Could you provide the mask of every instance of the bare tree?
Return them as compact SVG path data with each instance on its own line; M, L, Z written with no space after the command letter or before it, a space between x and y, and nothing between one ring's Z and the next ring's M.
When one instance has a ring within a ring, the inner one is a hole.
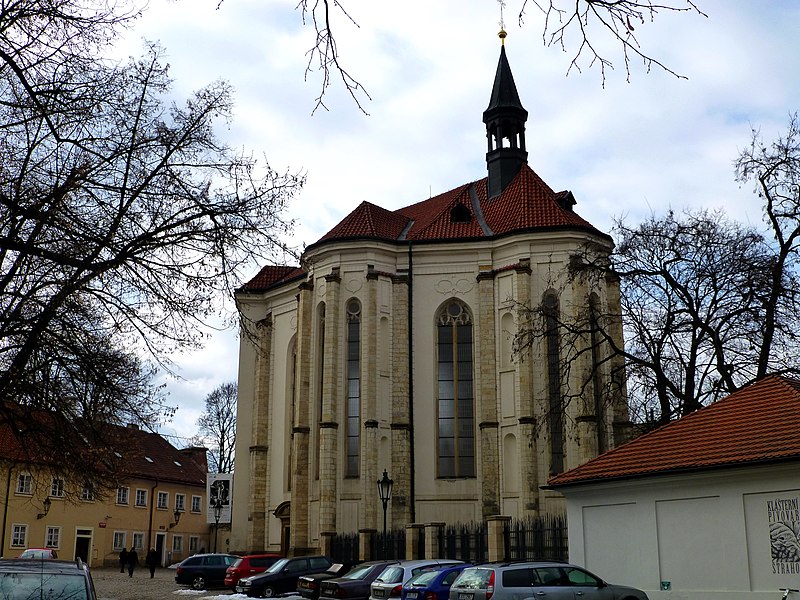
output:
M109 44L138 13L132 1L16 0L0 4L0 327L0 419L35 437L35 441L63 470L78 470L100 490L112 461L100 455L77 461L62 450L81 440L98 442L98 422L154 424L170 412L148 380L152 367L136 357L141 355L166 368L173 349L200 344L201 325L218 312L220 296L233 293L243 272L286 251L280 239L292 226L282 216L287 202L303 183L302 176L277 172L228 147L215 136L215 123L229 119L232 102L230 86L220 80L198 91L182 105L170 102L170 79L158 46L150 45L142 58L119 64L102 59ZM55 414L50 426L25 427L36 408Z
M610 57L599 50L609 39L619 48L627 79L631 79L631 60L639 60L648 71L653 67L657 67L677 77L685 78L643 49L636 32L636 25L654 21L657 15L664 12L684 12L706 16L692 0L665 0L659 3L648 0L522 0L510 3L506 0L498 0L500 17L508 4L516 5L517 21L523 26L529 17L529 9L533 6L536 10L530 12L541 19L542 40L546 46L555 46L572 54L567 73L574 69L580 72L584 67L599 68L604 83L608 69L613 69L614 63ZM316 33L313 46L307 51L308 59L306 77L314 71L320 72L321 84L315 108L325 108L324 97L329 86L338 78L359 108L365 113L364 102L371 99L367 90L343 65L339 55L334 31L339 23L349 23L358 26L356 19L347 9L345 0L299 0L297 6L305 23L310 23Z
M208 459L211 472L220 473L231 473L234 468L236 429L237 389L235 382L227 382L214 389L205 399L205 411L198 420L199 435L192 441L206 446L209 450Z

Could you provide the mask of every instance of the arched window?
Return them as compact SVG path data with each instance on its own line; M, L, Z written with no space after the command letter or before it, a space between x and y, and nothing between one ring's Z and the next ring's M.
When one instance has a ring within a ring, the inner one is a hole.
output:
M473 342L471 317L465 305L454 299L444 305L437 318L438 382L438 420L437 424L438 456L438 477L475 477L474 397L473 390Z
M543 303L546 349L548 412L547 418L550 442L550 474L554 475L562 472L564 468L564 416L561 393L560 358L558 323L559 313L558 299L553 293L547 293L544 298Z
M591 367L594 409L596 421L597 446L598 454L605 452L608 448L607 438L605 426L605 414L603 396L603 384L601 360L601 347L602 339L600 333L598 302L598 295L592 294L589 299L589 314L591 357Z
M346 462L345 477L359 477L360 439L360 380L361 358L361 306L358 300L352 299L347 304L346 314L347 324L347 346L346 369L347 391L346 426Z

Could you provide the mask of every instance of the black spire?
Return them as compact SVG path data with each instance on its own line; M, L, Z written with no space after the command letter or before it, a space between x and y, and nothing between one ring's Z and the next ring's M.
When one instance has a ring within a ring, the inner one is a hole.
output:
M528 114L521 104L504 48L502 44L500 56L489 105L483 114L483 121L486 125L488 148L486 156L488 171L488 197L492 198L500 195L507 185L512 180L527 161L527 152L525 148L525 124ZM505 38L505 31L500 31L501 40Z

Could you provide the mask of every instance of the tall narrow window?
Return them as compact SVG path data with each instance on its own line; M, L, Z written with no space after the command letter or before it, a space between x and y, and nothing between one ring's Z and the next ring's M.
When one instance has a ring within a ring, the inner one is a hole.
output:
M437 424L438 456L438 477L475 477L474 397L473 392L473 342L471 317L466 307L457 300L451 300L441 310L437 319L438 379L438 420Z
M561 473L564 467L564 417L561 393L560 358L558 326L558 318L559 314L558 301L554 294L547 294L544 298L543 306L544 310L548 393L548 425L550 441L550 475Z
M325 318L326 312L324 303L319 306L318 318L319 326L319 354L317 360L318 386L317 399L315 410L315 416L317 436L316 445L316 458L314 475L315 479L319 479L321 458L321 431L319 426L321 422L322 416L324 391L325 359Z
M597 305L598 301L597 296L593 294L589 299L589 308L591 355L591 366L594 409L596 421L597 449L599 455L608 449L607 437L605 426L605 404L603 400L603 385L601 359L601 340Z
M346 366L347 390L346 465L346 477L359 477L360 437L360 380L361 358L361 306L358 300L353 299L347 303L347 355Z

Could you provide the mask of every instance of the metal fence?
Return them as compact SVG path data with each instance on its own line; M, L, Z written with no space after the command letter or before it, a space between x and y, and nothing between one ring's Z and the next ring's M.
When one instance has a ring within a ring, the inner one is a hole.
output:
M406 558L406 542L405 529L393 529L387 531L385 537L383 532L378 532L373 538L373 546L371 556L375 557L380 560L385 559L394 559L401 560Z
M347 534L338 534L332 538L331 545L331 555L335 562L346 563L354 563L358 561L359 557L359 537L358 533L351 533Z
M449 525L441 529L438 541L439 556L443 558L456 559L471 563L486 562L488 554L488 530L486 522L473 522L469 523Z
M568 561L567 519L565 515L545 515L517 520L513 520L504 528L505 555L507 560L545 560Z

